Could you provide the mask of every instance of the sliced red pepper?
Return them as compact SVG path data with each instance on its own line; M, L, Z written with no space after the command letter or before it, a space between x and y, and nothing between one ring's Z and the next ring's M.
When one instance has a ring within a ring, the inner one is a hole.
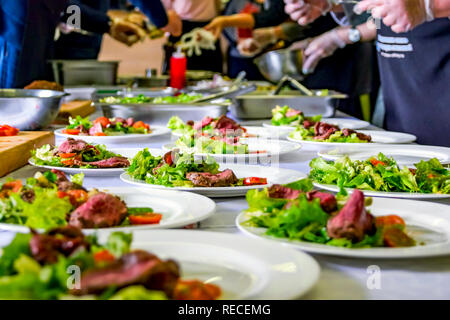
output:
M74 159L72 158L68 158L70 159L61 160L61 163L65 165L66 166L73 166L74 164Z
M14 136L18 134L19 133L19 129L12 127L8 125L0 125L0 136Z
M100 123L103 128L107 128L111 123L109 119L105 117L100 117L95 120L94 119L94 124L99 123Z
M402 230L398 228L389 228L385 230L383 234L384 244L389 247L410 247L415 245L415 241L410 237Z
M63 159L71 158L77 155L75 154L77 153L60 153L58 154L60 158L65 158Z
M148 124L146 124L142 121L138 121L134 123L132 127L136 129L140 128L144 128L148 130L150 129L148 128L150 128Z
M116 260L115 256L111 254L108 250L104 249L104 250L99 251L94 254L94 259L96 263L108 262L112 262Z
M75 135L79 135L81 132L81 130L77 129L63 129L62 132L64 134Z
M377 165L386 166L386 163L382 161L378 160L374 158L372 158L369 160L372 165L376 167Z
M404 227L406 226L405 221L400 217L396 215L389 215L385 216L380 216L376 217L376 223L375 221L376 227L388 227L398 225Z
M162 217L162 214L154 213L145 213L147 214L137 215L130 215L128 216L129 220L132 225L140 225L153 224L157 224L161 221Z
M174 300L215 300L219 298L221 294L221 288L213 284L206 284L200 281L196 280L179 280L174 290Z
M243 179L243 184L247 186L256 185L263 185L267 184L267 178L253 177L247 177Z

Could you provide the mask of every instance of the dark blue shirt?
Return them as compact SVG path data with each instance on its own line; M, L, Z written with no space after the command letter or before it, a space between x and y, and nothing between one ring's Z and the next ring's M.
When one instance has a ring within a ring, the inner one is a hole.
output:
M377 46L379 65L386 112L386 126L388 130L406 132L414 134L418 137L418 142L422 144L450 146L450 19L442 18L421 25L406 33L396 34L383 24L377 35Z

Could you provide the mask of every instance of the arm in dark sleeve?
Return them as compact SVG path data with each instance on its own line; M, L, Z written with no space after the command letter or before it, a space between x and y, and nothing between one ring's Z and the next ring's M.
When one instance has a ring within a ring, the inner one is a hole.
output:
M93 8L84 4L79 0L70 0L67 6L76 5L80 7L81 13L80 22L81 20L81 29L84 30L96 33L101 34L109 32L110 27L109 24L110 19L105 12L96 8ZM67 23L68 19L72 13L65 12L61 20L62 22Z
M255 22L254 28L259 28L264 27L275 26L280 24L285 21L290 17L285 13L284 8L284 1L276 0L270 0L266 2L268 5L268 10L263 10L259 13L253 15Z
M140 9L145 15L149 17L149 18L156 27L160 28L165 26L168 24L168 20L166 12L164 7L160 0L131 0L131 3Z

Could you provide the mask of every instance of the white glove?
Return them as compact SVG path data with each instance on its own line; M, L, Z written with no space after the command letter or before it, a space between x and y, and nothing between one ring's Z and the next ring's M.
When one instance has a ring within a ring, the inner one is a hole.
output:
M359 14L365 11L370 11L373 18L377 18L381 19L385 25L391 27L392 31L397 33L406 32L423 23L426 21L430 21L434 19L433 8L433 0L363 0L354 7L354 11Z
M278 40L275 31L275 27L268 27L264 28L259 28L254 30L253 33L253 39L260 44L261 47L265 47L276 42Z
M332 7L331 0L284 0L285 4L285 12L290 15L291 19L297 22L301 25L306 25L312 22L322 15L323 15L330 11Z
M289 49L304 49L304 58L302 70L304 74L308 74L313 73L320 60L327 57L331 56L338 48L343 48L346 46L346 42L341 38L337 30L334 29L312 39L307 39L293 44Z

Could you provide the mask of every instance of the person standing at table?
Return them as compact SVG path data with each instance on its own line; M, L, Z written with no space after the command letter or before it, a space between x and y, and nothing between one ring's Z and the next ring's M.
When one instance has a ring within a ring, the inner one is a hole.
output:
M377 32L377 47L381 81L385 107L386 129L411 133L417 135L419 143L433 145L450 146L450 126L446 125L450 117L450 44L450 0L364 0L355 6L355 12L360 13L370 9L374 18L381 18L383 22ZM286 0L286 11L292 19L302 24L307 24L314 20L324 12L330 11L334 7L326 0Z
M0 20L2 24L0 28L0 88L7 88L23 87L35 80L51 79L47 65L47 60L53 58L54 42L54 36L57 25L60 21L61 15L71 2L66 0L0 0ZM139 7L152 21L156 26L175 34L181 33L181 24L177 23L176 15L171 14L167 15L164 8L159 0L132 0L132 3ZM101 21L91 19L88 13L81 11L81 28L91 32L92 22L100 23L104 30L108 30L112 36L120 41L125 42L131 38L130 33L136 34L137 30L133 24L111 19L105 15ZM95 28L99 27L96 23Z
M201 28L205 26L220 13L221 0L162 0L166 10L173 10L182 19L182 34L186 34L196 28ZM187 58L187 70L207 70L222 73L223 62L220 42L216 41L214 50L202 50L202 55L193 55ZM163 73L166 73L170 68L170 58L175 50L175 45L182 37L171 35L164 47L165 51L165 60L163 64Z

